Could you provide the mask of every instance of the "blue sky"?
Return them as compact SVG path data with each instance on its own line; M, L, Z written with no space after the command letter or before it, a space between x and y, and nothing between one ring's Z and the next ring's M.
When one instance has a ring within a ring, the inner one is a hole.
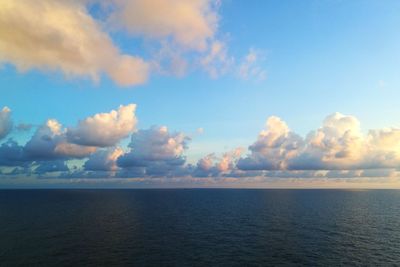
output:
M65 126L74 126L79 121L95 114L117 109L121 105L136 104L137 129L146 129L154 125L166 125L172 131L184 132L192 138L185 155L190 163L194 164L205 155L211 153L221 154L236 148L250 146L264 127L267 118L274 115L285 121L293 131L305 138L310 131L318 129L327 116L335 112L355 116L361 123L361 131L366 134L370 129L381 129L385 127L400 127L400 111L398 104L400 79L398 73L400 58L400 35L398 29L400 22L400 1L303 1L221 1L220 5L207 0L218 20L211 39L223 42L229 58L233 59L226 72L214 77L192 62L205 54L185 48L182 54L190 65L184 75L165 74L159 71L151 71L150 76L143 84L123 87L104 74L96 81L85 75L74 75L70 77L56 68L29 67L26 71L17 70L12 60L2 60L1 54L9 51L0 51L0 61L2 65L0 72L0 108L6 106L11 108L13 124L27 123L35 126L28 132L13 131L0 142L5 142L11 137L22 144L28 141L37 128L51 118L56 119ZM140 57L147 61L152 60L152 52L159 50L164 38L149 38L143 35L130 35L124 30L112 30L104 18L108 13L98 6L87 6L88 14L94 18L122 53ZM238 75L238 69L249 51L255 51L257 59L252 68L266 75L260 78L256 75L245 78ZM125 148L130 141L128 137L119 143ZM9 21L2 21L2 27L10 27ZM31 8L31 4L26 4L27 13ZM199 128L203 129L202 133L197 133ZM0 27L0 45L2 39Z

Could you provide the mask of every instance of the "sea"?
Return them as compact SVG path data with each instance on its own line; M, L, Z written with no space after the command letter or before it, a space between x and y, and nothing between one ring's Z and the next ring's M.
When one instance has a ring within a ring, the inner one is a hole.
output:
M0 190L0 266L201 266L400 266L400 190L346 190L214 189L182 189L60 190Z

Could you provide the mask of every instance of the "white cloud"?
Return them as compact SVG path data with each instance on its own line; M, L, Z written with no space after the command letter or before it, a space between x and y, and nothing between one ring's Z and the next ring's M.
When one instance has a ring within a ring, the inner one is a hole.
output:
M102 31L101 27L89 14L84 1L30 0L20 0L16 1L3 1L0 7L0 62L14 64L21 72L36 68L37 69L63 72L67 76L87 76L97 81L102 73L108 74L117 84L125 86L140 84L146 81L149 69L148 64L140 58L122 54L106 33Z
M165 41L161 41L161 46L156 48L156 52L152 51L152 69L157 72L164 75L173 75L179 77L183 77L187 73L190 64L182 51L174 47L169 43Z
M134 104L130 104L125 106L121 105L117 111L113 110L108 113L100 113L80 121L76 128L68 128L67 135L68 141L75 144L88 146L107 147L116 145L121 139L126 137L134 131L136 130L137 119L135 115L136 105Z
M303 145L303 141L301 137L291 131L290 130L286 123L276 116L271 116L266 123L266 129L261 131L256 142L249 147L251 154L246 157L239 160L238 165L239 168L245 170L260 170L283 169L287 168L287 161L298 154Z
M384 167L391 168L398 168L400 165L400 129L396 128L386 128L378 130L370 130L365 138L365 143L367 147L366 152L367 156L364 162L364 165L370 168L380 168Z
M217 6L215 2L210 0L176 0L172 1L156 0L130 0L126 1L120 0L114 0L116 5L115 10L110 19L113 24L126 30L132 34L152 38L157 40L171 38L174 43L183 48L193 50L204 51L207 49L209 40L213 38L217 29L218 17L216 8Z
M244 56L240 63L238 67L238 76L243 79L246 80L250 80L261 81L266 79L267 74L263 67L262 68L261 64L264 60L264 56L262 52L253 48L251 48L246 56Z
M400 166L400 129L390 128L379 130L371 130L365 136L360 129L360 123L354 116L344 115L340 113L335 113L328 116L324 121L322 127L309 133L305 140L289 130L288 126L280 119L276 117L269 118L267 122L267 129L262 131L259 136L257 141L248 148L252 152L246 157L239 160L238 165L239 169L246 170L357 170L395 168Z
M178 76L184 75L190 67L200 68L207 72L211 77L215 78L232 70L234 62L234 58L229 55L227 44L219 39L218 27L219 21L218 11L220 2L213 0L176 0L172 1L156 0L114 0L115 7L110 16L109 21L115 28L125 30L134 36L144 37L145 39L155 41L161 48L155 53L154 68L162 73L171 73Z
M140 130L132 135L131 142L129 145L131 151L123 155L120 159L121 164L126 166L140 164L147 161L174 161L182 159L184 150L186 149L189 138L182 133L177 132L172 134L165 125L159 127L155 127L145 130Z
M363 136L360 130L360 124L356 117L344 115L340 113L334 113L325 119L321 128L309 134L306 139L306 143L307 145L298 158L295 158L291 164L291 168L322 169L337 169L356 168L366 156L366 144Z
M7 107L3 107L2 111L1 109L0 112L0 140L8 135L12 128L11 114L11 110Z

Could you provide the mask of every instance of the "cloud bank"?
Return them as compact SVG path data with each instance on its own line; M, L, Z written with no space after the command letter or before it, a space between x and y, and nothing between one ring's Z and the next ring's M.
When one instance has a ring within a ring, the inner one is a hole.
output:
M216 180L239 179L283 178L288 179L307 178L314 179L325 178L400 177L398 169L400 165L400 128L387 128L362 132L359 121L353 116L336 113L327 116L320 127L303 137L293 132L281 118L274 116L268 118L264 128L253 143L249 145L247 153L242 147L222 154L211 153L201 158L194 164L187 163L186 153L190 148L191 137L183 132L171 131L165 126L154 126L147 129L137 129L136 104L129 104L105 113L99 113L79 121L76 126L65 127L55 119L49 119L37 128L30 139L23 145L10 138L0 143L0 164L1 176L6 177L18 176L76 178L129 178L152 179L156 178L175 179L183 178ZM0 116L3 136L12 130L11 110L4 107ZM121 141L130 138L128 145L124 147Z
M275 117L270 117L267 121L267 126L265 130L261 131L257 140L254 144L249 147L250 154L238 162L238 168L244 170L351 170L397 168L400 166L400 129L394 128L388 128L377 130L371 130L365 135L361 133L359 121L354 116L344 115L340 113L335 113L327 116L320 128L309 133L304 139L291 131L283 121Z
M68 160L77 160L89 157L89 166L97 165L93 161L99 161L99 155L90 156L98 150L105 147L110 147L116 144L136 130L136 126L137 120L135 114L136 105L130 104L125 106L121 105L117 111L113 110L108 113L100 113L80 121L76 127L63 127L56 119L49 119L42 125L38 127L32 137L27 141L25 145L20 145L11 139L3 143L0 147L0 165L4 167L17 166L30 166L36 173L50 169L49 166L53 166L51 170L57 170L56 166L64 166L57 171L64 171L68 170L64 163ZM11 124L11 119L7 117L8 123ZM5 109L9 114L9 109Z

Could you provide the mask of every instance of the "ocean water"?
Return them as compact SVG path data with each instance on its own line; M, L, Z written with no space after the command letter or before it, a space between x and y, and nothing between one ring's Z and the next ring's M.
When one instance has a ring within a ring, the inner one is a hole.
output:
M217 189L161 190L0 190L0 266L342 266L391 266L400 265L400 191L390 190L349 191L345 190L249 190Z

